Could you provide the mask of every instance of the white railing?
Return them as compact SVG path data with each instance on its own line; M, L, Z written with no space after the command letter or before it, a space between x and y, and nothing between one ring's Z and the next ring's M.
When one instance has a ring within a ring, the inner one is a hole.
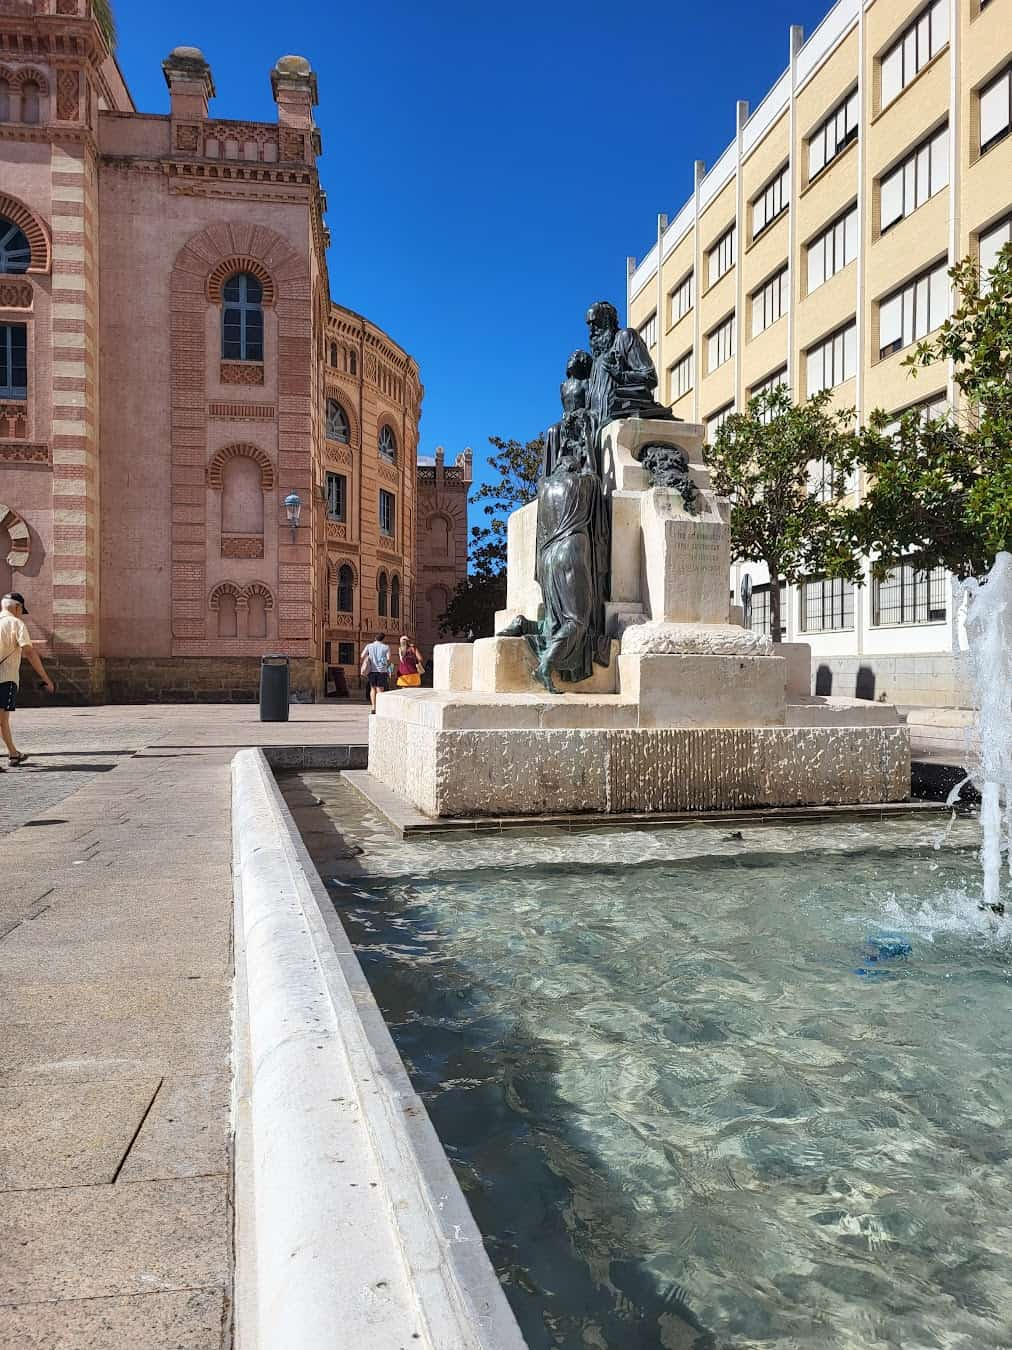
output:
M788 68L781 76L749 117L743 128L742 137L742 155L744 160L762 139L788 107L790 100L790 71Z
M701 212L715 197L718 193L734 176L736 169L737 151L736 142L732 142L701 181L699 203Z
M858 22L861 0L838 0L799 50L797 58L797 88L800 89L828 57L850 30Z

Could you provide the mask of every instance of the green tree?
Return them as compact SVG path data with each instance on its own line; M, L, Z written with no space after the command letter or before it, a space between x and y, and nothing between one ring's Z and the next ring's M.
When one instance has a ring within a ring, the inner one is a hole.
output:
M897 426L883 410L875 410L858 439L856 453L870 481L864 500L854 515L854 543L875 558L873 569L879 576L902 560L925 570L941 565L961 578L986 572L999 551L1012 548L1012 247L1006 245L982 287L977 263L967 258L949 270L957 300L953 314L934 335L918 343L904 362L914 377L921 370L952 361L955 381L963 396L959 413L931 419L914 409L903 416Z
M801 404L793 404L788 388L781 386L762 392L749 401L746 412L729 415L705 453L715 492L731 501L730 531L733 559L765 563L770 575L771 632L774 642L781 642L780 581L796 584L805 576L820 573L860 580L860 563L849 544L848 509L840 500L847 476L853 469L855 451L851 429L853 413L830 410L831 393L827 390Z
M488 438L494 450L488 461L493 476L491 481L483 484L472 497L472 504L481 503L487 524L472 526L469 544L469 574L457 587L440 624L443 634L472 632L475 636L491 636L495 612L506 606L507 521L510 513L535 498L543 453L543 444L540 438L524 442L493 437Z
M111 0L93 0L93 7L95 18L104 37L111 51L115 50L117 41L115 24Z

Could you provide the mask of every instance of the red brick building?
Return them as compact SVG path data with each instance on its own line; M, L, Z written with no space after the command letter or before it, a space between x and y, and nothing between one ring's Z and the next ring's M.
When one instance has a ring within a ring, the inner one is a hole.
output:
M419 608L420 521L415 502L418 428L423 392L416 362L374 323L331 302L326 260L325 200L317 172L316 76L302 57L284 57L270 74L278 117L271 124L216 119L208 109L215 89L210 66L195 48L178 48L164 61L169 113L138 113L88 0L0 0L0 590L17 589L29 596L30 624L64 696L84 700L252 696L262 653L280 651L291 657L293 689L304 698L320 692L325 664L340 664L354 685L361 643L378 627L410 630Z

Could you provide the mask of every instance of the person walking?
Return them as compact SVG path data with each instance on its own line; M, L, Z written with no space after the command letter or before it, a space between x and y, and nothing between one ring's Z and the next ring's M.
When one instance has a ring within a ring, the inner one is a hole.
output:
M425 665L421 654L411 638L402 634L399 644L396 687L420 687L422 676L425 672Z
M375 715L378 693L387 690L389 686L390 660L390 650L385 641L385 633L377 633L375 640L364 648L360 669L360 673L368 678L371 707L371 713Z
M17 749L11 733L10 714L15 711L20 680L20 670L22 655L26 657L40 677L47 692L54 693L54 686L33 646L31 636L22 616L28 613L22 593L10 592L0 600L0 735L7 749L10 766L17 767L27 762L28 756Z

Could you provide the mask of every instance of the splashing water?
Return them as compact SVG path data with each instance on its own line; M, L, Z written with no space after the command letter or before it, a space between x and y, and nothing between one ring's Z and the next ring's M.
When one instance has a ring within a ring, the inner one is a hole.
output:
M1012 553L1000 552L987 578L981 584L971 579L963 585L969 600L966 623L972 676L975 689L978 714L974 737L977 765L972 775L981 793L981 859L983 870L983 907L998 915L1005 912L1001 897L1002 852L1007 852L1012 870Z

